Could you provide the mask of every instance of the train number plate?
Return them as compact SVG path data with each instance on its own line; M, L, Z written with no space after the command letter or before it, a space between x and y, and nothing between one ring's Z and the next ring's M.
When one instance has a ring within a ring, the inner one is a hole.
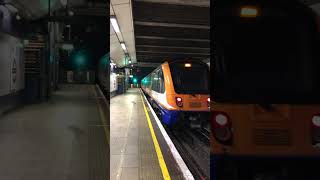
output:
M197 108L201 107L201 102L191 102L189 103L190 107Z

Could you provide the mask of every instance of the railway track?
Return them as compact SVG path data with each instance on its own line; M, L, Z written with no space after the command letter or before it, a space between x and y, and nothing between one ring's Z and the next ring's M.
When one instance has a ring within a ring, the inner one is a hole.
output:
M175 146L178 151L196 180L210 180L210 133L208 128L205 128L197 130L192 129L188 127L181 128L177 129L172 129L163 124L167 132ZM161 120L160 113L156 108L154 110L159 119ZM148 101L152 104L149 98Z
M167 131L172 140L180 154L186 163L188 167L194 176L195 179L204 180L202 179L209 180L210 178L210 158L209 160L210 155L209 146L209 144L205 143L210 141L206 140L203 140L206 138L199 138L200 134L194 133L197 131L189 131L188 133L188 130L178 131L167 129Z

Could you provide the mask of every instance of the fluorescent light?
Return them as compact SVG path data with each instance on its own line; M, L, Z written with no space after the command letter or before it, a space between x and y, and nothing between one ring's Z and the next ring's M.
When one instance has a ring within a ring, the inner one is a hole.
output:
M258 8L254 6L243 6L245 7L241 7L241 12L240 16L243 17L254 18L258 16Z
M20 14L19 16L17 13L16 18L17 20L21 20Z
M72 44L62 44L61 48L65 50L73 50L74 49L74 45Z
M110 17L110 20L112 25L115 32L118 33L120 32L120 29L116 18L114 17Z
M126 46L125 43L122 42L121 45L122 49L125 50L126 50Z
M10 4L5 4L5 7L10 11L13 13L17 13L18 11L18 9L14 6Z

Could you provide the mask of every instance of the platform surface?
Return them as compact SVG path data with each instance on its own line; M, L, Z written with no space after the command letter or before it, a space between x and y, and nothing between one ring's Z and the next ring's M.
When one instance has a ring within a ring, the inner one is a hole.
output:
M158 127L154 120L149 108L146 103L139 88L131 88L124 94L113 97L110 102L110 124L111 128L110 135L110 153L111 157L110 166L110 173L111 171L110 179L115 180L157 180L166 179L165 176L164 169L166 168L171 180L172 179L183 179L181 174L177 168L169 148L165 142L161 133L158 129ZM160 150L164 161L160 164L159 152ZM153 130L155 136L152 137L150 128L150 124L152 124ZM156 152L155 138L159 145ZM143 108L145 104L146 110ZM146 113L149 117L149 122Z
M124 180L128 179L133 180L141 180L139 179L147 180L151 179L155 180L163 178L156 153L148 126L145 112L144 111L141 96L138 89L129 89L125 94L116 96L110 100L110 124L111 128L110 135L110 153L111 157L110 166L110 170L111 174L110 179L115 180Z
M109 175L109 147L98 106L100 96L94 85L61 85L59 90L53 94L52 98L48 102L26 106L0 117L0 180L86 180L90 179L101 180L106 180Z

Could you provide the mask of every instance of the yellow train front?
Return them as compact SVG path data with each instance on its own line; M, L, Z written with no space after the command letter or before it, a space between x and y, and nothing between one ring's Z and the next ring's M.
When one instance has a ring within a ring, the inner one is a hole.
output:
M221 14L217 16L215 32L216 53L211 71L212 86L211 121L211 178L215 180L234 180L243 179L247 180L266 179L297 179L320 180L317 164L320 162L320 100L319 43L318 39L320 31L317 27L317 17L311 9L298 2L290 4L278 1L261 1L260 4L244 1L240 4L224 1L216 5Z
M169 127L179 126L187 126L194 128L209 127L209 119L210 111L209 104L210 106L209 87L209 69L207 64L200 62L188 60L189 61L183 61L165 62L144 78L141 82L141 87L149 99L153 107L159 115L163 123Z

